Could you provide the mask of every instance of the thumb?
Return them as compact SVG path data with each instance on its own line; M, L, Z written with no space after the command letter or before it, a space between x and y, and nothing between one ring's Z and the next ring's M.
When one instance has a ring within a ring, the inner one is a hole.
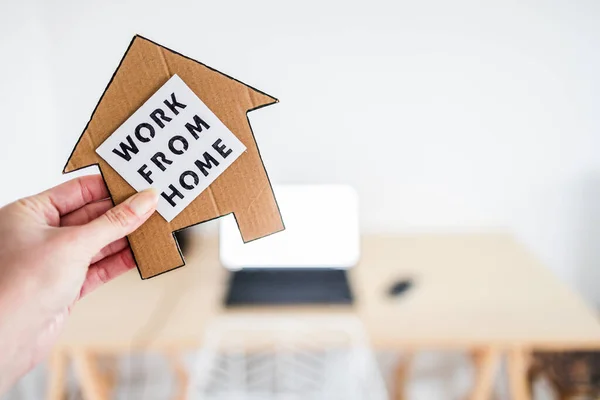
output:
M154 189L150 188L133 195L123 202L109 210L99 217L80 227L81 235L85 240L87 246L90 246L92 251L96 253L109 244L129 234L135 230L147 220L152 214L155 211L158 199L158 194Z

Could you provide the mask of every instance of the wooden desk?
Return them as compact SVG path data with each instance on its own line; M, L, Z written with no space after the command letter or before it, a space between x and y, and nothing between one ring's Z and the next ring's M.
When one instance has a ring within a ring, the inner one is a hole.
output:
M353 308L323 307L246 308L236 311L224 310L221 305L228 273L219 266L216 239L203 237L187 257L187 266L143 282L134 270L83 299L76 307L52 357L56 379L50 388L60 394L60 376L66 357L73 357L83 383L94 379L89 354L120 353L132 350L150 348L165 352L199 347L204 329L210 320L224 313L283 312L287 315L294 313L356 313L362 320L375 348L414 352L423 349L461 349L474 353L477 369L477 381L472 394L473 399L489 398L499 356L508 356L509 376L514 399L528 399L526 376L528 351L536 349L600 348L600 325L594 312L575 294L562 284L508 234L486 234L394 236L364 237L362 245L362 261L349 273L357 301ZM414 287L402 297L395 299L385 295L391 283L402 277L414 278ZM89 399L104 397L90 393Z

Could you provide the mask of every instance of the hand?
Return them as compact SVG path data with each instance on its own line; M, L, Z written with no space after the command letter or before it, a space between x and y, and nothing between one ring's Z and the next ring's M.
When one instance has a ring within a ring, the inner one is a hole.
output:
M104 283L136 266L127 241L124 237L139 227L156 210L157 194L152 190L140 192L113 208L108 192L100 175L91 175L72 180L40 194L19 200L0 209L0 396L17 379L36 365L47 353L59 334L72 305L80 298Z

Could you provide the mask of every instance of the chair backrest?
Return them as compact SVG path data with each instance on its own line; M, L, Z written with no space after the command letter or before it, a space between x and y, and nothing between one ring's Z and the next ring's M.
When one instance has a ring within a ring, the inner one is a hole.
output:
M260 315L262 316L220 317L207 331L203 348L199 353L189 389L188 398L213 400L230 399L242 400L265 399L275 400L296 399L309 400L313 399L384 400L387 396L385 385L367 341L361 322L353 316L307 316L295 318L283 318L276 316Z

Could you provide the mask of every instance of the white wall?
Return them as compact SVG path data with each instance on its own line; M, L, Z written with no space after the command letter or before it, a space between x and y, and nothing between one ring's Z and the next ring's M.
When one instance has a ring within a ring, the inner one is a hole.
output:
M600 304L600 183L600 2L544 1L536 5L520 1L322 1L122 1L85 2L75 1L40 2L31 15L14 5L3 6L12 29L2 25L0 50L20 53L18 57L4 57L0 72L0 105L10 124L2 128L2 150L16 143L41 141L46 144L26 154L32 158L20 164L43 166L48 183L59 172L133 34L140 33L232 75L281 99L281 104L251 113L252 124L271 177L276 182L347 182L357 187L362 199L362 224L367 231L455 230L505 227L513 231L559 276L582 291L587 298ZM28 190L32 168L13 168L21 156L14 154L0 160L3 202ZM14 100L14 91L24 86L20 99L32 99L35 111L54 121L54 130L40 132L22 124L24 111Z
M0 205L20 197L42 190L51 184L59 182L60 171L55 171L59 161L59 147L56 141L56 107L51 88L53 77L46 64L49 57L47 36L42 21L43 17L30 0L10 3L4 2L0 3L0 189Z

